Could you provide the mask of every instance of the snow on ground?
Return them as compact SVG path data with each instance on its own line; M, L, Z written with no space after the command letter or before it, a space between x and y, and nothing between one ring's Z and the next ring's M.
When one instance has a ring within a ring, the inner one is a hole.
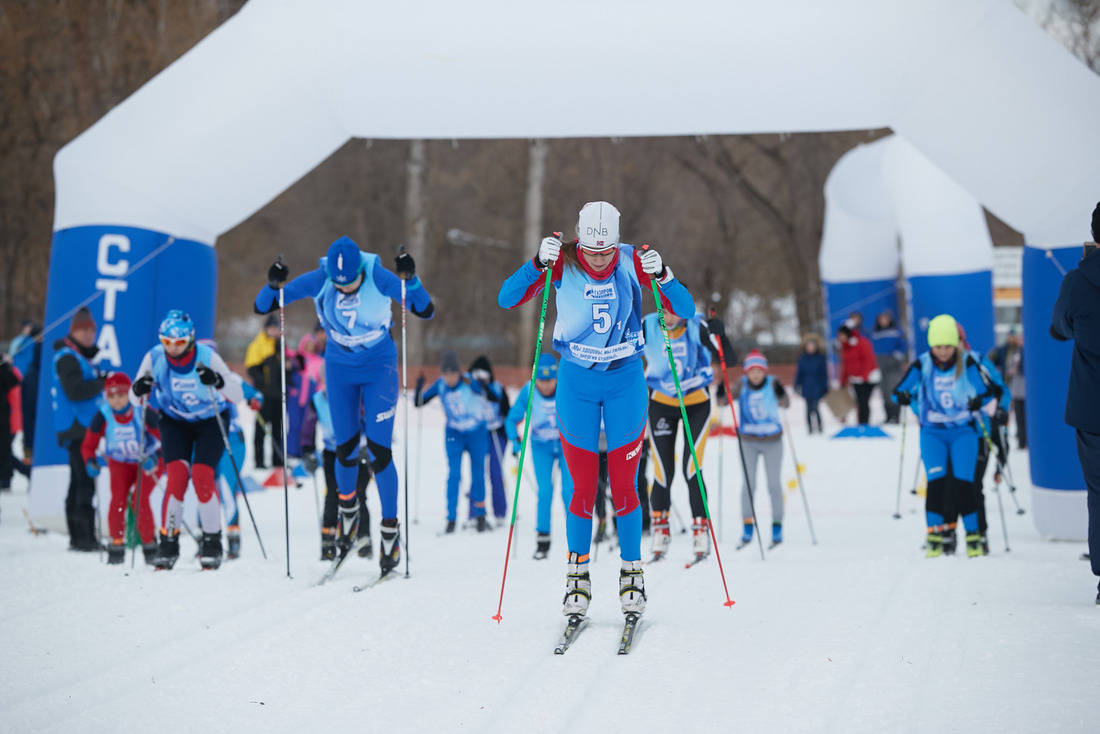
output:
M918 452L914 425L907 438L901 521L894 519L900 441L884 439L835 440L806 434L798 405L790 415L819 545L811 544L800 497L787 493L786 542L761 561L757 546L734 552L739 520L737 444L732 438L710 443L704 461L714 515L724 521L720 549L734 606L727 609L716 558L685 571L691 536L673 532L672 560L645 567L650 605L630 656L615 655L622 617L617 601L617 557L604 544L593 564L592 623L564 657L551 654L561 629L565 547L561 505L556 505L552 559L534 562L534 494L523 485L501 624L494 623L508 531L441 537L445 468L439 412L425 408L422 427L411 421L412 526L410 574L356 595L350 589L377 574L377 562L354 560L329 586L313 587L322 572L313 486L289 490L291 579L287 578L282 489L249 495L269 557L264 562L247 520L242 558L201 574L191 541L183 540L181 561L171 573L102 565L96 556L66 552L67 538L56 533L34 538L20 515L28 500L22 478L0 500L0 732L142 731L163 727L198 732L290 732L315 730L541 732L639 731L912 732L1095 731L1095 677L1100 649L1100 609L1093 604L1095 578L1078 558L1085 544L1046 542L1004 496L1011 553L1006 553L995 495L988 494L992 556L923 558L921 500L909 493ZM1012 454L1020 504L1029 507L1027 456ZM771 519L767 492L758 491L758 512L765 527ZM688 505L680 477L672 494L681 513ZM395 452L400 470L403 455L400 409ZM783 482L793 479L793 464L786 455Z

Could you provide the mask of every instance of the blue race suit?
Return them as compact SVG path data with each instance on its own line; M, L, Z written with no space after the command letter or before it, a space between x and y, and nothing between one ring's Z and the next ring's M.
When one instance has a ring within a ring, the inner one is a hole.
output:
M936 363L930 352L925 352L910 367L894 392L915 395L917 403L916 413L921 426L921 452L927 475L926 515L929 532L938 531L944 525L943 492L958 491L958 507L968 534L978 530L977 501L973 483L978 452L976 416L968 408L971 397L993 395L993 389L985 383L977 361L963 352L956 359L965 359L965 369L957 375L954 361L946 366Z
M445 442L449 466L447 488L447 519L451 522L455 521L461 476L462 454L469 453L471 472L471 517L485 516L485 480L487 455L489 448L489 434L485 420L485 399L482 394L482 385L465 374L453 388L448 387L442 377L422 393L418 394L416 404L420 407L439 395L446 415Z
M579 563L587 563L591 546L593 510L597 493L600 423L603 418L606 432L610 489L616 511L622 561L640 561L641 512L637 489L637 473L647 420L648 396L641 359L644 343L641 322L643 288L650 290L651 277L643 272L633 246L621 243L606 270L596 273L585 263L566 265L564 256L555 263L550 278L555 289L557 314L552 347L561 355L556 404L563 450L575 486L566 525L570 553L575 553ZM545 276L533 257L503 283L498 299L500 306L511 309L540 293L545 285ZM673 277L659 288L663 307L688 318L696 311L690 292Z
M365 410L368 446L378 486L384 520L397 518L398 477L391 455L393 425L399 389L396 346L389 332L392 322L392 301L401 302L401 280L383 266L378 255L361 252L364 274L362 285L356 293L345 294L337 290L327 276L327 258L321 258L317 269L294 279L284 285L284 304L312 297L320 321L327 333L325 353L325 387L328 395L337 447L336 477L341 505L351 506L355 503L358 460L360 409ZM430 297L416 276L406 282L407 298L411 312L430 319ZM256 297L255 307L258 313L267 313L278 306L278 291L265 284Z

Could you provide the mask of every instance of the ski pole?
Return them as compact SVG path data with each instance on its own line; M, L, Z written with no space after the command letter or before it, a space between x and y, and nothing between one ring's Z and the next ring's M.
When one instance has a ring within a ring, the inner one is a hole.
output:
M409 537L410 533L409 510L409 455L408 446L409 432L408 428L409 408L409 401L407 375L407 311L406 307L407 287L406 280L401 277L401 323L402 345L402 372L401 377L403 398L404 430L403 448L404 452L404 470L403 475L404 483L405 533L405 562L406 568L405 577L409 578L409 564L410 548ZM402 244L398 251L398 257L406 253L405 248Z
M416 469L416 476L414 484L414 491L416 495L414 502L414 509L413 524L419 524L420 477L421 475L420 470L423 438L423 410L417 410L417 446Z
M721 339L716 340L726 395L733 421L733 427L736 434L739 452L743 469L744 480L750 503L750 511L752 515L753 525L756 530L761 559L764 560L764 550L755 511L752 482L749 476L743 446L741 434L736 413L733 406L733 401Z
M316 475L316 471L311 472L315 501L315 506L318 522L318 526L319 530L323 530L323 519L319 496L320 495L319 486Z
M1021 515L1025 514L1025 510L1020 506L1018 501L1015 496L1016 488L1011 467L1007 461L1007 457L999 457L999 465L1003 468L1009 489L1011 498L1016 506L1016 514ZM1002 433L1005 447L1007 444L1007 435ZM1000 430L1004 431L1007 430L1003 428Z
M543 295L536 344L528 388L528 400L523 434L525 438L521 451L512 508L501 589L497 612L492 618L500 624L502 617L501 612L510 552L514 531L520 486L522 481L523 468L529 442L527 438L532 415L533 401L538 360L544 333L545 321L548 299L552 283L553 264L549 263L547 267L543 287ZM561 238L561 233L555 232L555 237Z
M678 372L664 315L664 311L656 279L651 276L650 283L657 310L659 322L671 371L673 376L684 429L688 445L691 451L697 481L704 507L708 526L714 546L716 558L726 597L725 606L730 607L735 603L730 597L720 556L719 546L715 534L707 500L707 496L702 477L701 467L697 455L679 379ZM649 245L643 245L643 250L647 250Z
M813 546L817 544L816 537L813 526L809 507L803 484L800 466L796 455L793 437L790 432L787 412L784 408L783 416L784 424L784 429L787 434L792 456L795 466L796 475L800 492L807 518Z
M214 419L218 426L223 442L226 451L230 459L238 485L242 488L241 494L244 499L246 507L260 546L263 558L267 559L266 552L253 514L250 505L241 477L240 472L232 452L228 438L227 428L222 424L220 413L215 412ZM215 392L212 385L207 385L208 390L213 408L217 411L217 401Z
M1005 549L1006 553L1010 551L1007 529L1002 498L1000 492L1000 481L995 481L994 486L994 491L997 497L999 511L1004 539L1006 547ZM996 474L1000 475L1000 471Z
M903 414L901 432L901 438L897 492L896 507L893 519L901 519L900 506L901 502L904 461L904 453L907 423L908 423L908 415L907 412Z
M145 472L142 466L145 446L146 412L145 408L146 404L144 395L140 398L138 408L140 412L139 414L140 426L138 448L138 463L134 502L133 503L133 511L136 529L138 519L139 505L142 487L142 480ZM131 561L131 569L134 569L136 561L136 549L137 545L135 544L132 550Z
M279 293L280 348L281 352L280 368L281 380L281 442L284 467L283 468L284 508L286 548L287 579L291 578L289 536L289 502L288 479L287 473L290 468L287 464L287 435L288 417L287 413L286 350L285 305L284 288L280 286ZM283 262L283 256L279 255L279 263ZM227 452L229 449L228 439L226 439Z

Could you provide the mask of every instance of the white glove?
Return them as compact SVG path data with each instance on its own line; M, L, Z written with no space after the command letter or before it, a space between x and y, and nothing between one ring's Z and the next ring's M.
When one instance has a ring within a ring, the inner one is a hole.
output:
M546 265L553 264L558 258L560 254L562 243L557 237L547 237L542 240L539 250L538 257L541 262Z
M643 272L653 275L657 275L661 273L664 268L663 261L659 253L652 249L646 249L641 253L639 257Z

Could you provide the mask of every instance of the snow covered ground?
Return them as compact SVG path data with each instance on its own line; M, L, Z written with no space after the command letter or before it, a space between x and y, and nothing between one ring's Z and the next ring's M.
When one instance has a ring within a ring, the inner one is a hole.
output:
M33 537L20 514L28 499L22 478L0 500L0 732L87 732L96 731L291 732L316 730L542 732L638 731L915 732L1096 731L1096 677L1100 655L1100 609L1093 604L1095 580L1079 557L1085 544L1044 542L1004 495L1011 552L1006 554L995 495L987 490L992 556L923 558L921 500L909 493L918 452L914 425L907 436L901 520L894 520L900 441L884 439L835 440L806 434L798 405L790 413L818 542L811 545L801 499L788 492L786 542L761 561L757 546L734 552L739 520L737 442L711 442L704 461L713 512L722 522L722 559L734 606L727 609L716 558L685 571L691 537L673 532L672 560L645 567L650 605L630 656L615 655L622 616L616 599L618 559L604 544L593 564L592 623L564 657L551 654L561 629L565 542L560 503L556 508L552 559L534 562L534 494L523 484L501 625L490 619L497 607L508 530L441 537L445 472L440 414L430 406L411 430L412 508L410 575L355 595L351 587L377 575L377 562L354 560L329 586L313 587L322 572L313 486L289 490L291 579L287 578L282 489L249 495L269 556L264 562L247 520L242 558L201 574L189 539L173 572L102 566L96 555L69 553L61 534ZM1027 456L1012 454L1020 504L1029 508ZM672 498L682 514L688 506L683 481L678 477ZM757 492L761 523L771 521L767 492ZM400 409L395 457L402 458ZM783 482L795 476L787 454Z

